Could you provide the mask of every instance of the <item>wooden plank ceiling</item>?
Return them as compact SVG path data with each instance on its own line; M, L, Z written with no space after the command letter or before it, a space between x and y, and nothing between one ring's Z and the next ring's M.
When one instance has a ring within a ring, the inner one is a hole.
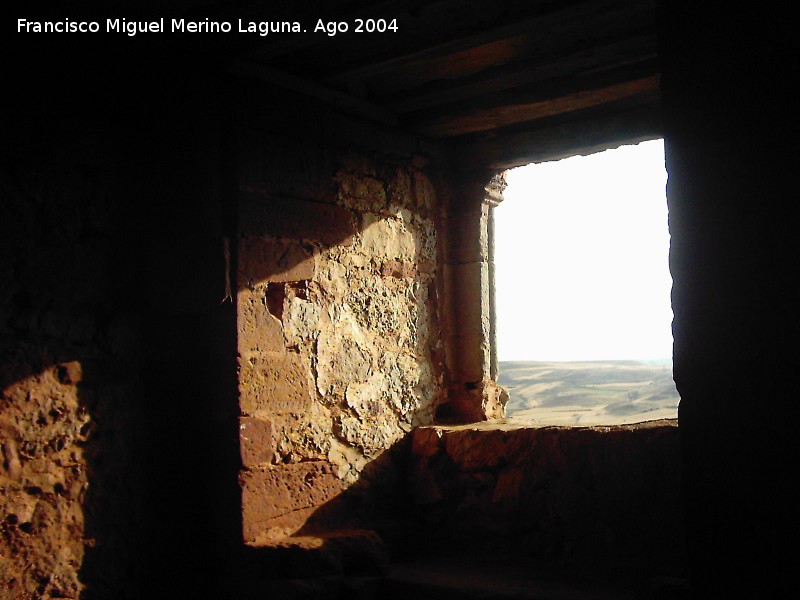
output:
M655 29L655 0L544 1L540 0L406 0L381 2L334 1L304 6L310 24L318 18L350 21L355 17L396 20L399 32L327 35L268 35L261 43L240 49L234 70L244 76L255 77L320 98L344 111L401 128L453 146L462 156L465 164L500 167L553 158L659 135L659 75ZM292 19L304 19L293 2Z

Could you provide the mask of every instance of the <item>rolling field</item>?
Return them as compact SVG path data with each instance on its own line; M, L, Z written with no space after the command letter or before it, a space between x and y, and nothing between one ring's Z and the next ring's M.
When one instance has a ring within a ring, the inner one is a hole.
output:
M624 361L549 362L524 361L501 362L498 382L509 391L510 399L506 408L507 418L537 425L597 425L624 424L657 419L676 418L679 398L672 379L671 361L646 362Z

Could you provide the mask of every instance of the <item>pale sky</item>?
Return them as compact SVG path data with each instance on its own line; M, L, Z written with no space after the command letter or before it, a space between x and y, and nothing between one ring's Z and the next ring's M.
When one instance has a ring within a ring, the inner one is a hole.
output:
M498 352L500 361L523 360L663 359L672 357L670 289L672 282L668 267L669 240L665 191L666 177L662 139L582 157L578 156L560 161L529 165L510 171L504 201L495 211L495 248Z

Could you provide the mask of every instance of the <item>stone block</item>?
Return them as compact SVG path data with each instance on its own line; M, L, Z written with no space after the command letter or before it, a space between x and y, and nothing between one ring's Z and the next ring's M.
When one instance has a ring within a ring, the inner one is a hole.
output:
M451 385L449 391L449 406L452 417L450 417L451 422L464 423L471 423L501 418L505 415L502 411L504 404L493 395L487 394L486 382L472 382Z
M245 471L241 472L243 532L245 542L252 543L265 534L277 522L294 512L320 506L332 500L346 489L347 484L336 476L334 466L325 461L315 461L276 466L261 470Z
M442 429L434 427L418 427L412 433L412 452L415 456L422 457L428 457L437 454L440 450L440 443L442 436Z
M246 545L256 547L270 546L278 541L296 535L313 517L317 507L312 507L294 510L273 518L260 521L257 527L249 528L243 528L243 537Z
M450 299L450 309L447 316L448 331L455 335L481 334L488 339L490 310L489 301L489 267L487 262L477 262L462 264L448 264L444 265L445 285L445 297Z
M315 259L299 242L291 240L279 240L268 237L248 237L239 240L238 277L239 287L252 287L265 282L292 282L311 279L315 271Z
M487 338L478 333L470 333L463 335L448 336L446 342L448 349L448 364L453 380L463 382L475 382L480 381L489 376L490 372L491 356Z
M453 214L448 216L443 222L446 233L445 262L454 264L484 262L488 260L489 253L488 236L488 221L483 211L472 211L472 212Z
M312 460L328 460L333 437L330 411L320 403L313 403L308 410L301 413L286 413L268 415L273 427L273 436L278 463L293 463Z
M284 347L284 336L281 322L269 312L263 292L250 290L245 288L237 292L237 340L239 353L243 355L255 351L281 351Z
M413 233L407 229L402 221L398 219L367 212L362 215L361 247L367 255L378 258L398 259L407 258L415 258L418 254L417 244Z
M261 411L271 413L300 412L308 410L313 400L313 385L310 360L306 356L296 353L262 353L245 359L240 359L240 407L243 413L250 414Z
M283 318L285 337L288 345L298 347L309 343L318 337L321 307L317 304L295 297L286 301Z
M267 420L250 417L242 417L239 421L239 436L240 452L242 463L245 467L253 467L263 463L271 462L274 452L272 423Z
M352 244L355 232L352 212L338 206L291 198L286 198L241 192L239 205L240 209L239 217L241 233L245 235L261 236L266 235L283 238L314 241L330 246L342 245L346 246Z
M406 278L410 279L415 277L417 273L417 269L412 261L390 260L382 263L381 268L381 274L383 277ZM426 264L426 268L430 268Z
M339 200L345 207L360 211L369 211L376 212L385 210L387 206L387 198L384 183L376 178L358 176L349 172L340 171L335 178L339 184Z
M482 404L481 402L482 413L489 419L500 419L505 417L505 406L510 398L506 389L500 386L490 379L484 379L482 386Z

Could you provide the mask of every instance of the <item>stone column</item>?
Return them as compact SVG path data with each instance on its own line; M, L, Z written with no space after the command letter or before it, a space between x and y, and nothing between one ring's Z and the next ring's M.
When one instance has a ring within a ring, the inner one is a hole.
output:
M450 377L449 402L440 412L440 418L460 422L472 422L503 417L507 393L496 384L497 366L495 339L493 239L493 209L501 200L505 184L504 173L493 173L481 179L468 180L460 186L449 204L444 222L445 240L444 274L445 290L445 327L447 364Z
M490 334L490 375L492 380L496 381L499 374L499 369L497 349L497 326L496 303L495 260L495 223L494 210L503 199L503 192L506 186L505 171L494 176L485 188L484 205L488 206L487 229L489 280L489 312Z

